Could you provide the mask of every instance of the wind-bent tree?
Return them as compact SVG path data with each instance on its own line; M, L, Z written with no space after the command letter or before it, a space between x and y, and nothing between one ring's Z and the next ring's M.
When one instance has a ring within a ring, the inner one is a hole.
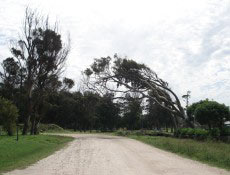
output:
M38 13L27 8L26 10L22 36L15 46L11 50L14 56L17 60L20 70L25 70L26 75L25 76L24 87L26 92L27 100L27 114L24 123L23 134L26 134L28 130L31 117L33 112L40 114L39 110L41 110L43 105L45 90L48 87L53 83L54 79L58 79L63 70L64 64L66 59L69 52L69 43L65 46L61 40L61 36L58 32L58 28L56 24L51 28L49 23L48 18L41 17ZM36 114L33 115L32 129L31 134L33 134L36 123L35 122L35 118ZM34 103L32 99L34 90L36 90L36 94L38 98L33 98L36 100Z
M160 107L160 106L155 103L154 102L150 97L148 100L147 98L146 110L147 114L146 115L146 119L148 123L148 125L147 126L151 128L162 129L160 128L166 127L166 130L168 130L168 127L171 127L171 130L173 130L172 127L174 122L176 122L172 120L174 119L170 113L170 112L165 109ZM154 96L153 95L150 91L149 95L150 95Z
M186 118L184 110L177 95L172 91L168 85L168 83L158 77L158 75L147 66L143 64L138 63L133 60L125 58L120 58L115 54L113 59L110 57L103 57L99 59L96 59L89 69L88 67L84 72L84 81L88 88L95 90L100 93L104 93L108 91L113 92L117 92L122 98L127 93L134 92L140 94L140 98L147 98L152 99L152 101L164 109L170 112L175 122L174 123L176 129L185 123ZM151 90L152 95L148 95ZM116 87L112 86L116 85Z

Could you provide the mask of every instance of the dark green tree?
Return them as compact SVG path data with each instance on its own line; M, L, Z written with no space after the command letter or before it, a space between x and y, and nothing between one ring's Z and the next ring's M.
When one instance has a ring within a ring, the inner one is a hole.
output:
M108 130L112 131L113 129L117 128L120 121L120 117L119 112L120 114L120 109L118 104L113 102L113 100L114 94L110 94L108 93L101 97L99 102L96 108L96 115L98 119L97 123L97 127L103 131L107 131Z
M195 111L198 106L203 103L209 100L207 99L205 100L201 100L198 102L193 103L193 104L187 107L187 111L188 119L193 122L194 122L195 118Z
M50 27L49 20L42 20L45 18L41 18L39 14L27 8L24 22L23 27L23 33L20 39L15 46L11 49L12 53L17 60L19 66L21 70L25 70L26 74L25 76L24 87L26 92L27 100L27 114L25 117L24 123L23 134L26 134L28 130L31 117L32 117L32 127L31 134L34 134L34 130L36 124L35 116L38 116L42 113L38 110L42 110L43 106L43 99L45 88L50 82L54 77L58 78L62 72L65 61L69 52L69 45L64 45L61 39L61 35L57 31L58 26ZM33 98L33 91L35 88L37 90L36 94L39 98ZM36 99L40 102L35 101L35 102L31 99ZM37 107L33 105L39 105Z
M142 99L138 97L138 95L134 93L135 94L132 94L128 93L127 95L126 93L126 98L124 103L123 104L123 115L122 119L123 127L125 127L130 130L138 129L141 128L141 121L142 109L141 102L142 104Z
M209 101L207 100L197 106L195 112L195 117L198 122L203 125L208 125L209 129L216 127L220 129L222 129L224 125L225 120L228 120L229 118L229 108L223 104L218 104L220 103L213 101Z

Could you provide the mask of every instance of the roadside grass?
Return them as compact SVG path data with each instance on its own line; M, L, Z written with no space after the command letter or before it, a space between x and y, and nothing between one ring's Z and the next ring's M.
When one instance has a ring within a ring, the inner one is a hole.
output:
M230 144L222 143L224 142L204 141L198 141L190 139L182 139L166 137L156 136L146 136L128 135L129 138L135 139L145 143L164 150L175 153L194 160L197 160L204 163L221 168L225 169L230 170Z
M12 170L18 168L24 168L29 165L34 163L41 159L46 157L65 146L67 143L73 140L73 138L69 137L49 135L23 136L20 135L18 143L15 136L10 137L8 136L0 136L0 174L4 172Z

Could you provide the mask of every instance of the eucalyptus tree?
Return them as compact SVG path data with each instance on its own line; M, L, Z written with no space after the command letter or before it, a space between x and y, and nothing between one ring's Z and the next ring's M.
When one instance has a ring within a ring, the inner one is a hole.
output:
M122 58L115 54L113 58L109 57L104 57L97 59L95 59L92 65L84 71L84 81L86 86L90 89L92 89L102 94L108 91L112 92L116 92L120 97L125 97L125 94L134 92L140 94L140 98L145 99L149 98L155 103L170 113L176 122L174 122L175 128L179 127L186 124L186 117L185 112L176 93L170 88L167 82L158 77L157 73L152 70L147 66L143 64L138 63L132 59ZM152 95L148 95L151 90Z
M28 130L31 117L34 111L39 109L33 105L41 105L46 87L53 82L54 78L58 79L63 71L64 66L70 49L69 42L66 44L62 43L61 36L59 33L57 23L52 28L49 23L48 17L46 18L38 13L27 8L25 14L25 18L23 24L23 31L21 36L14 46L11 50L14 57L17 61L20 68L21 69L25 70L25 76L24 87L26 91L27 101L27 114L24 123L23 134L26 134ZM33 98L39 102L32 102L33 95L33 91L36 89L37 98ZM33 131L30 132L33 134Z

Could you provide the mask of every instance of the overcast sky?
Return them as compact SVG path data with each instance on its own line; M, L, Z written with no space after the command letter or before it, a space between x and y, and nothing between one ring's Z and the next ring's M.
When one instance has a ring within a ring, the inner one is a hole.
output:
M42 14L49 14L51 21L57 19L60 23L62 35L64 35L70 32L72 43L72 49L68 59L65 76L75 79L77 85L80 78L81 71L91 64L94 58L98 58L104 56L112 56L116 53L122 56L126 56L147 65L159 74L159 76L169 83L170 87L180 96L186 93L187 89L191 91L191 102L198 101L207 98L230 105L230 0L80 0L0 0L0 60L10 56L9 47L10 40L18 38L22 24L22 20L24 15L25 7L37 8Z

